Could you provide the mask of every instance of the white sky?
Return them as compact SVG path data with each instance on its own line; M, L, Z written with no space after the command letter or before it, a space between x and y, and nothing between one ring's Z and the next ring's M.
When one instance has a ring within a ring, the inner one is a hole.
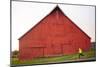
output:
M18 49L19 45L18 42L18 38L19 38L31 28L36 24L49 13L51 13L49 12L53 10L52 9L57 5L55 4L49 4L37 3L21 2L17 2L13 1L12 4L12 50L14 50ZM76 24L85 32L92 38L92 41L95 41L95 7L87 6L79 6L67 5L63 5L59 4L59 6L64 13Z

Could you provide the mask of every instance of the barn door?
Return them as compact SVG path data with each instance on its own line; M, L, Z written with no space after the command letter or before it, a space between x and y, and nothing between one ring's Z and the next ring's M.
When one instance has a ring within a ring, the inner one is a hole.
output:
M72 44L63 44L62 47L63 55L66 55L71 54L74 48L73 48Z
M52 46L53 50L53 54L56 56L62 55L61 45L59 44L53 44Z
M33 58L43 57L44 55L44 49L39 47L40 48L35 48L37 47L33 48L32 52Z

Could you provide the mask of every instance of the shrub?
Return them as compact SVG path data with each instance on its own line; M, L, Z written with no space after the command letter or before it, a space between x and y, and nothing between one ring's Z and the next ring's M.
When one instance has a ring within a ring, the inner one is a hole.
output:
M12 50L11 56L12 54L12 58L17 58L19 53L19 51L18 50L14 50L13 52Z

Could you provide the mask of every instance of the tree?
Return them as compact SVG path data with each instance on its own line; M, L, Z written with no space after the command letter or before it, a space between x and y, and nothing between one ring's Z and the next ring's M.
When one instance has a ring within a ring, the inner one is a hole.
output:
M12 58L17 58L18 57L19 51L18 50L14 50L12 53Z

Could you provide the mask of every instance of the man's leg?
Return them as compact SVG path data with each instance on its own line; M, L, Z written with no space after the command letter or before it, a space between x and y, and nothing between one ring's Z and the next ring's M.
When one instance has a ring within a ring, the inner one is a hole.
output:
M81 55L79 52L79 58L80 60L80 55Z
M81 56L84 56L83 52L82 54L81 52Z

